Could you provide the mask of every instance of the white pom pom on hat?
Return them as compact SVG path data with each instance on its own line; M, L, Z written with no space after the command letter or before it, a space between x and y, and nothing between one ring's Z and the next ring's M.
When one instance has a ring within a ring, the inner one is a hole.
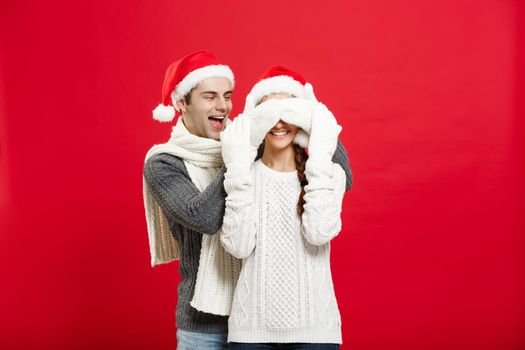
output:
M179 60L172 63L167 69L162 88L162 103L157 106L153 111L153 119L163 122L168 122L172 121L176 114L174 103L188 93L201 81L210 78L227 78L234 87L234 74L228 66L220 64L214 54L208 51L196 51L185 56Z
M163 122L168 122L172 121L174 117L176 112L173 106L165 106L165 105L161 103L153 110L153 118L158 121Z

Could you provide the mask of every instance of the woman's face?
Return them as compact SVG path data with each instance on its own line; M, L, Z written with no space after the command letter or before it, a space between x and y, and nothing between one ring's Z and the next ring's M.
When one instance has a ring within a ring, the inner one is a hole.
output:
M298 127L294 125L285 122L280 120L267 134L265 138L265 143L266 147L271 147L278 150L283 149L293 144L293 142L297 133ZM270 99L282 99L294 97L285 93L273 93L263 97L260 102L261 103L266 101Z
M271 99L280 99L291 98L294 96L284 93L273 93L271 94L266 95L260 100L259 104Z
M280 120L267 134L265 137L265 147L270 147L276 150L281 150L293 145L293 142L297 133L298 127Z

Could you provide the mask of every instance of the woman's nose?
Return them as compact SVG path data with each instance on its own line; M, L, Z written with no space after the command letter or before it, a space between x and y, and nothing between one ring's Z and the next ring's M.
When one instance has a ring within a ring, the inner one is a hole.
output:
M280 119L274 127L275 128L281 128L285 126L284 122L281 120Z

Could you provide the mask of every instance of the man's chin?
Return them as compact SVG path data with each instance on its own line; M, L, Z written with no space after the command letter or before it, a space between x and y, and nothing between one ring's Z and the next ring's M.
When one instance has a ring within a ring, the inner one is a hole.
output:
M208 131L207 136L207 138L212 139L218 141L220 141L220 133L222 130L220 131Z

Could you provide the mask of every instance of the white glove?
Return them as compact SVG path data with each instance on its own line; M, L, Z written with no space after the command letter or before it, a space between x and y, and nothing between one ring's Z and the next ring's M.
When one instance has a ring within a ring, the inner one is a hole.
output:
M342 128L337 122L334 116L323 103L318 102L315 107L312 116L312 127L310 135L309 152L309 162L312 164L316 164L322 166L331 163L332 158L337 146L338 136Z
M289 124L296 125L306 133L309 134L311 130L311 120L315 105L312 101L300 98L288 98L280 100L282 105L280 108L280 115L282 120Z
M262 142L269 131L276 125L279 120L283 120L287 123L298 126L300 130L304 135L303 139L306 139L306 143L302 140L298 140L304 142L295 142L306 148L308 144L308 134L311 129L311 116L315 106L311 101L299 98L288 98L284 99L271 99L262 103L250 111L252 119L252 127L251 144L258 147ZM296 136L296 141L298 141Z
M306 83L305 86L305 91L306 99L307 99L315 103L319 102L316 97L313 90L313 86L309 83Z
M250 141L252 146L259 147L263 141L267 133L276 125L280 118L280 111L281 103L276 99L271 99L251 109L248 113L251 118L251 134Z
M251 93L249 93L246 97L245 101L245 105L243 113L247 113L254 109L256 107L255 105L255 101Z
M296 143L303 147L309 147L309 137L310 129L304 129L298 131L294 141ZM316 104L318 101L313 91L313 87L310 83L306 83L305 86L305 92L306 98L307 100L312 102L312 103Z
M250 118L248 115L240 114L226 128L220 135L222 146L222 154L223 160L228 172L247 171L253 162L257 153L257 149L250 144Z

